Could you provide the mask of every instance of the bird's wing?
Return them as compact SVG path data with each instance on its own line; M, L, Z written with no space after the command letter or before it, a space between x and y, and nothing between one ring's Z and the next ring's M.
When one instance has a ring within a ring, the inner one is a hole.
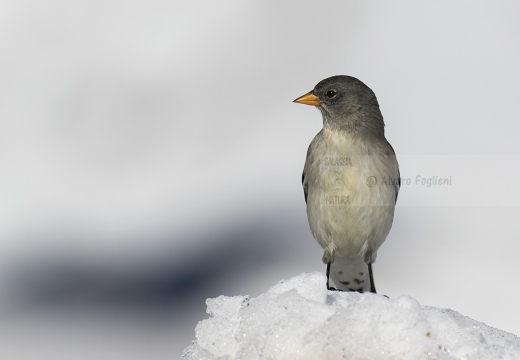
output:
M313 146L319 137L322 132L321 130L314 138L311 142L308 148L306 156L306 161L304 167L304 169L302 175L302 186L303 186L305 202L307 203L308 193L308 179L306 175L306 171L312 152L312 150Z
M305 202L307 203L308 187L308 182L307 182L305 170L304 170L302 174L302 182L304 193Z
M400 188L401 184L401 180L400 175L399 165L397 164L398 181L398 183L396 187L395 194L395 202L397 202L398 195Z
M396 161L397 173L398 177L397 180L397 184L395 188L395 202L397 202L398 194L400 189L401 183L399 165L396 158L395 160ZM391 144L387 141L387 143L390 148L392 152L394 157L395 157L395 152Z

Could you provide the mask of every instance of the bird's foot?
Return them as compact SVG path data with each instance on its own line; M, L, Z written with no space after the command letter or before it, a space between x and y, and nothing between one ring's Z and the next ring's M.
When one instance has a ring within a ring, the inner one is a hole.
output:
M337 289L333 287L332 287L327 284L327 290L332 291L342 291L344 290Z

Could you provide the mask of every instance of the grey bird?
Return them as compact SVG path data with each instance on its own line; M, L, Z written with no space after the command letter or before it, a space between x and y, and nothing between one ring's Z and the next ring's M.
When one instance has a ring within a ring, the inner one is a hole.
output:
M323 118L323 128L313 139L308 150L302 178L308 220L312 234L324 250L323 261L327 266L327 288L331 290L354 291L362 292L369 291L376 293L371 265L376 259L377 251L386 238L392 226L395 206L400 186L400 175L395 152L385 137L383 118L374 92L360 80L350 76L338 75L320 81L312 91L298 98L293 102L315 106L320 110Z

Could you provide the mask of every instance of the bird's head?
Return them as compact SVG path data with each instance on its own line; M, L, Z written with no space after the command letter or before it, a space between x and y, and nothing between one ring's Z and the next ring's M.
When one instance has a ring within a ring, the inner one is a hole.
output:
M322 112L325 127L326 126L337 127L351 131L361 131L365 130L373 132L384 131L384 124L383 120L376 97L372 90L362 82L354 77L343 75L338 75L323 80L316 85L312 91L294 100L293 102L315 106Z

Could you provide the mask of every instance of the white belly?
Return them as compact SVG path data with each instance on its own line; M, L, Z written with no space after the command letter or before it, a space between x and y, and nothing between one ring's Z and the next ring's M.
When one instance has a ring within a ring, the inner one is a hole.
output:
M394 155L389 155L383 145L375 144L364 146L358 141L343 137L332 138L328 136L314 147L314 161L307 161L305 168L308 183L307 214L311 230L315 238L323 248L336 255L344 257L363 256L368 253L375 257L376 251L384 241L390 230L392 224L397 190L396 183L398 175L397 163Z

